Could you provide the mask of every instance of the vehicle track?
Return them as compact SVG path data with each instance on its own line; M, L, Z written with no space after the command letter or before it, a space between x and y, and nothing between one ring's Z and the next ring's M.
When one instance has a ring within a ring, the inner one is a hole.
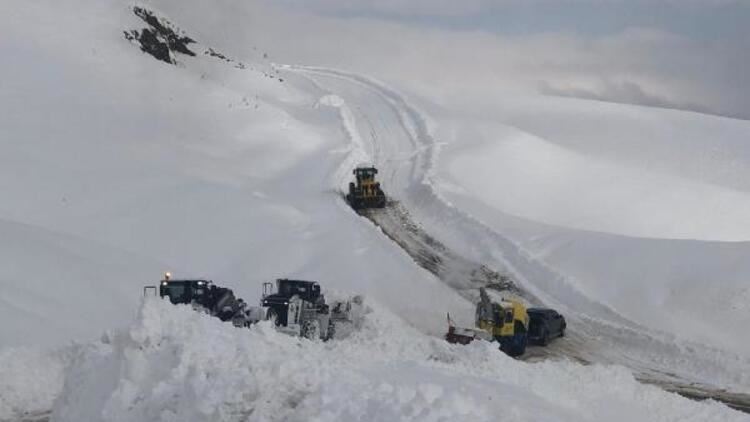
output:
M519 289L510 277L494 270L483 264L471 261L453 252L438 240L431 236L410 218L408 211L395 201L390 201L385 209L360 210L359 214L380 228L382 232L410 255L416 263L456 290L464 297L473 302L478 300L478 287L487 287L501 295L507 294L522 298L532 305L544 306L538 299ZM723 403L737 410L750 413L750 395L731 392L694 382L687 382L672 374L662 373L652 368L642 368L634 374L639 381L657 386L691 399L700 400L712 399ZM602 363L624 364L624 360L603 359L592 346L591 338L576 330L582 327L576 323L575 330L569 330L565 337L557 339L545 347L530 345L521 359L530 362L536 362L548 359L569 359L583 364ZM582 323L590 330L592 326L596 327L596 322ZM633 370L640 366L637 362L631 362ZM601 326L595 329L607 331L609 327Z
M420 265L469 300L475 301L480 286L487 286L501 294L513 294L534 305L546 305L562 309L566 316L569 328L566 337L555 341L547 348L531 347L524 359L530 361L549 359L570 359L586 364L594 363L617 364L630 368L639 380L694 399L715 399L743 411L750 409L750 395L734 393L702 381L711 379L711 373L725 371L722 359L740 359L731 363L750 368L749 362L700 345L686 346L663 340L664 336L630 321L605 306L587 298L573 288L563 275L526 253L515 243L446 203L432 188L430 180L440 147L430 136L424 118L399 95L381 84L362 77L335 70L303 67L286 67L290 71L305 78L321 90L341 97L348 108L342 122L352 141L353 155L365 156L381 170L381 178L388 194L393 198L385 209L363 211L361 215L377 226ZM449 245L431 233L435 226L474 242L486 253L478 257L466 255L460 245ZM343 186L347 184L352 162L345 162L337 183ZM569 308L568 303L578 304L578 309Z

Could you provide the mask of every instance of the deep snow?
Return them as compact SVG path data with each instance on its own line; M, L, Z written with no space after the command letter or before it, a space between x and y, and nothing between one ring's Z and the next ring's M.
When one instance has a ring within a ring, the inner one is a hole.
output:
M743 209L750 198L744 179L750 148L743 142L750 134L750 123L692 113L610 104L596 105L575 99L540 99L514 102L513 111L497 110L499 123L483 111L472 115L464 109L462 119L452 119L449 112L437 112L436 136L446 142L437 183L441 192L451 203L517 243L530 255L566 276L566 282L597 302L603 303L631 321L692 341L750 356L750 341L743 335L750 320L748 309L750 267L742 257L750 252ZM606 121L607 131L601 131L602 120Z
M299 420L413 420L436 421L467 420L561 421L636 420L669 421L747 420L746 416L717 403L692 401L637 382L626 369L614 366L584 366L571 362L522 363L505 356L488 343L475 343L467 347L451 345L415 330L379 305L373 303L360 331L345 339L324 343L294 338L277 332L265 322L246 330L236 328L184 306L173 306L165 301L146 300L130 328L108 334L101 342L89 344L67 357L69 365L65 371L65 384L50 417L56 421L104 420L108 421ZM52 384L40 395L35 391L22 391L48 403L58 385ZM25 382L45 380L50 375L39 372L28 374ZM60 370L56 368L49 373L60 377Z
M264 53L274 45L255 45L240 25L213 25L224 16L237 23L253 9L251 5L166 0L142 2L197 38L197 57L180 56L176 67L155 60L124 39L122 31L142 28L128 1L0 3L0 54L14 59L0 69L0 189L0 318L0 420L47 412L54 407L53 420L260 420L415 419L426 420L493 419L502 414L512 420L744 420L743 416L715 403L695 403L636 382L625 367L552 362L529 364L509 359L485 344L458 349L430 336L444 331L446 310L463 324L472 322L473 304L418 266L373 226L353 213L339 197L354 165L367 160L379 166L386 191L408 208L423 226L455 251L513 274L525 289L576 317L592 319L621 333L634 349L609 350L607 362L694 365L696 381L742 389L748 387L748 344L740 329L747 324L744 253L747 237L741 222L745 207L745 122L594 102L543 98L506 100L492 107L440 106L421 98L418 112L399 93L361 76L319 68L274 66ZM284 276L318 279L326 288L366 295L375 308L363 332L339 343L313 343L278 335L265 324L243 331L184 309L149 300L128 329L144 284L153 284L166 269L178 276L208 276L253 303L259 298L261 282ZM243 69L203 53L211 46L248 65ZM655 330L642 337L632 334L640 324ZM661 344L647 337L669 332ZM636 165L644 154L650 158L646 167Z
M419 223L420 232L435 236L442 244L428 252L453 265L462 266L461 259L454 259L440 248L460 253L463 259L504 272L538 304L556 307L566 314L574 329L571 338L565 340L560 350L567 356L589 362L614 362L627 365L644 378L689 384L701 384L710 389L728 388L736 392L746 391L750 383L750 359L741 349L746 342L743 337L731 332L719 334L707 328L697 335L689 330L703 325L702 319L724 324L722 316L745 318L736 309L723 307L712 316L702 318L691 307L649 310L658 316L684 315L684 320L647 320L643 313L623 313L605 297L576 278L578 274L526 249L513 235L530 224L519 218L503 220L492 214L481 214L476 197L456 207L446 192L443 174L437 164L444 153L450 159L451 141L461 147L461 139L432 137L430 125L439 136L445 128L434 122L402 96L379 82L343 71L319 68L293 67L291 72L313 80L319 87L337 93L348 111L341 116L358 154L367 157L377 164L390 195L400 201L399 207L410 211L410 224ZM675 259L665 251L653 251L650 260L644 257L642 265L652 265L653 276L670 275L650 285L622 278L620 288L607 282L608 277L583 279L594 286L610 286L615 295L637 311L645 299L639 296L622 299L626 290L645 296L658 294L660 286L672 283L679 274L669 267ZM384 220L375 213L372 220L384 226L389 234L409 243L412 232L405 227L400 229L387 215ZM583 269L600 268L604 274L620 268L604 262L588 265L588 255L580 254L572 263ZM703 289L694 284L676 295L699 297ZM449 275L442 280L454 287L465 288L468 280L457 283ZM502 228L485 223L478 217L488 217L493 224L506 223ZM669 331L669 321L688 324ZM614 251L599 245L606 254ZM543 245L545 237L534 237ZM633 271L643 270L636 262ZM658 268L660 258L667 265ZM705 265L721 266L708 260ZM729 288L734 284L725 282L725 287ZM466 173L468 179L476 173Z
M261 283L285 276L320 280L324 286L365 293L383 301L429 332L443 331L443 318L435 319L431 304L403 295L404 285L421 292L433 304L469 309L471 305L420 269L371 227L363 226L334 192L340 177L350 171L349 144L339 127L338 109L319 101L325 95L308 86L265 76L274 71L261 54L246 58L248 69L239 69L211 56L179 57L180 68L158 62L122 38L122 30L144 26L130 11L128 1L104 4L81 1L80 6L98 12L71 17L68 6L50 2L27 8L3 3L3 23L10 35L2 41L17 57L10 68L4 68L2 78L11 82L0 103L0 119L3 129L0 177L4 194L0 216L5 222L2 263L3 316L19 315L16 306L31 317L19 318L2 340L5 345L58 345L65 340L95 338L106 327L118 326L131 315L144 284L153 284L168 269L178 276L205 276L230 287L252 304L259 299ZM12 227L26 227L28 234L7 232ZM194 48L200 52L209 47L201 44Z

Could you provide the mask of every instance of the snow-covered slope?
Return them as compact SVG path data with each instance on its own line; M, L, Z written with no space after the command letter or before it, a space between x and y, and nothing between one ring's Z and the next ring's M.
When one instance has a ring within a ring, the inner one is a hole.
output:
M82 239L23 224L0 221L0 291L0 318L7 323L0 325L0 337L3 345L46 345L61 344L76 338L87 339L107 329L123 325L133 314L133 292L140 291L144 280L148 280L154 272L160 271L163 266L147 258Z
M683 339L750 355L750 343L743 334L750 321L747 309L749 267L743 258L749 251L746 218L750 195L745 182L748 165L750 123L692 113L567 99L540 98L514 101L512 105L499 105L493 113L477 112L472 118L466 108L461 121L443 113L437 136L448 143L441 156L440 191L455 205L517 242L531 255L565 275L567 282L590 298L607 305L621 315L644 326L675 334Z
M360 155L367 157L376 163L392 197L396 198L410 213L412 222L421 223L421 229L443 242L431 251L438 259L450 258L439 249L447 247L472 262L490 266L505 273L538 302L561 309L567 316L574 333L561 344L562 354L586 361L623 363L637 371L643 378L675 378L678 383L712 385L716 388L729 388L733 391L746 391L750 381L745 375L750 367L750 358L742 352L743 338L730 330L742 327L744 315L733 308L719 308L713 316L701 317L691 313L691 305L709 306L717 303L701 295L702 289L694 283L675 293L682 298L691 298L693 303L675 303L669 313L657 305L645 311L639 307L654 295L658 301L661 286L673 286L673 279L652 279L653 285L623 280L620 285L603 284L600 279L588 278L589 287L576 278L575 268L592 271L610 266L588 265L589 255L582 253L570 259L570 266L564 267L528 250L517 235L522 228L544 226L518 218L500 220L483 206L476 196L465 194L457 207L450 202L461 189L456 183L446 183L438 164L441 157L449 163L455 155L453 149L462 147L461 139L450 137L451 115L433 109L434 122L428 122L426 114L413 106L401 95L382 84L361 76L338 70L294 66L292 72L311 79L318 86L336 94L343 105L342 122ZM651 265L654 277L677 274L670 267L677 258L661 251L650 260L644 255L642 265ZM725 324L721 317L736 317L740 322L719 335L707 327L706 321ZM375 219L381 224L385 223L390 234L410 236L410 231L391 222ZM626 304L628 312L624 312L604 295L592 294L597 287ZM710 260L705 263L718 268L723 259ZM456 113L472 124L465 110ZM604 254L613 250L599 245ZM686 331L703 327L700 333ZM634 253L623 247L621 253ZM714 248L716 254L721 255L723 250ZM724 284L731 291L732 282ZM641 269L636 261L633 269Z
M463 108L441 114L439 120L444 127L439 134L441 140L451 142L443 163L446 176L458 177L468 193L510 214L551 225L637 237L732 241L750 240L750 231L744 222L750 205L747 164L750 160L750 148L747 143L750 127L749 122L687 112L582 100L541 97L511 98L488 109Z
M50 2L30 5L3 3L3 54L15 57L10 67L3 67L2 79L9 82L0 103L0 123L3 128L0 178L4 195L0 215L10 226L28 225L80 240L56 243L58 250L45 251L47 240L21 234L4 237L3 248L12 252L4 255L2 316L18 316L3 344L48 344L96 337L103 327L121 324L124 309L134 309L142 284L152 284L167 269L179 276L207 276L232 288L252 303L258 299L262 282L287 275L319 280L327 287L369 294L414 317L407 319L434 333L443 329L443 318L434 319L432 305L471 306L456 294L413 265L406 255L395 249L372 228L361 224L334 192L342 165L347 164L348 142L339 128L337 108L319 104L321 94L311 87L271 76L273 68L261 55L243 57L244 69L204 53L210 46L193 45L198 57L178 55L178 67L157 61L123 38L123 31L145 27L128 2L101 3L81 1L77 7L92 13L70 14L71 6ZM401 294L406 286L422 292L431 302L414 300ZM66 258L87 242L97 252ZM24 308L29 317L21 318L17 308ZM38 246L21 248L32 241Z
M747 130L741 122L674 113L670 124L652 129L662 140L672 133L721 133L716 155L706 163L697 158L707 138L699 134L687 144L602 144L592 141L607 133L592 115L574 126L590 126L589 143L575 132L559 130L571 100L524 100L498 107L506 125L464 106L452 111L423 102L433 120L431 125L397 93L354 74L300 66L276 68L266 57L266 47L247 37L242 24L253 9L251 3L157 0L139 3L170 19L198 42L190 45L196 57L176 53L174 66L143 53L123 33L145 27L128 1L12 2L0 3L0 54L14 59L0 69L0 189L0 318L0 420L46 414L55 398L53 420L267 420L272 415L286 420L490 419L509 414L520 420L626 420L741 419L741 415L713 403L698 404L639 384L620 366L583 366L566 361L529 364L508 359L487 344L458 349L428 335L441 334L448 309L462 324L472 321L473 305L417 265L374 226L351 211L339 196L353 165L365 160L378 164L385 188L451 248L479 262L502 265L515 250L513 272L531 292L566 311L613 324L632 322L730 350L734 359L720 378L747 387L747 374L726 375L746 363L747 342L737 335L746 321L740 259L745 244L719 241L747 239L739 222L745 205L741 140ZM142 284L152 284L167 269L179 276L208 276L253 303L258 299L261 282L285 276L320 280L324 288L364 294L375 308L364 331L340 343L312 343L282 336L264 325L241 331L187 310L148 300L129 329L110 331L97 341L106 327L121 327L137 309ZM637 107L612 109L596 102L575 103L581 113L604 110L624 128L660 115ZM565 177L588 184L564 214L549 211L563 195ZM633 199L645 200L643 210L659 211L651 222L621 210ZM691 196L695 191L727 210L726 219L711 219L711 207ZM676 189L679 203L697 210L675 212L660 194ZM635 174L640 178L611 192L598 176L622 182ZM644 149L654 159L646 170L634 164ZM704 295L702 281L714 272L717 288ZM616 271L603 263L608 255L622 257ZM557 169L557 184L544 184L548 168ZM673 269L685 261L702 263L677 272ZM733 320L717 334L714 326L727 318ZM505 240L492 244L478 230ZM712 308L710 316L692 312L695 308ZM643 352L658 360L663 348ZM24 346L60 346L46 352ZM585 214L592 204L613 203ZM725 168L739 159L735 172ZM586 265L601 253L598 265ZM733 307L717 307L728 299Z

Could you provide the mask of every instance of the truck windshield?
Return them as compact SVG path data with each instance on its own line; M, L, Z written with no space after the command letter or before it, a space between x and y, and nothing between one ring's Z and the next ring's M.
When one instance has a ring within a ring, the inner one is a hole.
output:
M184 284L180 283L171 283L163 287L162 294L168 296L171 302L176 304L182 302L186 293L186 288Z

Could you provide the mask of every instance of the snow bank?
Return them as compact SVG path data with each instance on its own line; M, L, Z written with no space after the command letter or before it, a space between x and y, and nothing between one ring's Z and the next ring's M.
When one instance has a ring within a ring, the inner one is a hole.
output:
M64 371L70 359L72 352L72 348L62 349L54 351L44 351L34 348L5 348L0 351L0 421L6 421L20 419L24 417L46 414L52 407L53 402L62 389L64 381Z
M348 338L327 343L313 342L280 334L265 322L248 329L239 329L184 306L175 306L159 300L145 301L136 320L128 330L117 332L100 344L83 349L68 369L64 388L54 406L52 420L64 422L87 420L117 421L348 420L435 420L496 420L501 416L511 420L556 420L563 421L634 420L747 421L747 417L716 403L698 403L636 382L625 368L593 365L586 367L570 362L525 363L508 358L491 344L475 343L467 347L451 345L416 331L376 304L367 316L361 331Z
M627 143L603 146L590 139L587 150L579 144L573 148L554 138L548 140L532 135L538 130L535 126L524 128L529 132L479 120L458 124L456 140L445 155L444 176L460 185L464 192L509 214L556 226L639 237L737 241L750 239L750 231L745 223L745 217L750 211L750 194L729 184L722 186L716 182L726 167L740 162L708 157L701 164L701 174L692 177L686 170L678 171L656 159L651 159L651 150L668 148L664 145L642 147L642 162L634 163L630 157L617 160L610 151L600 152L602 148L629 150L632 146ZM679 151L684 144L713 143L713 137L700 138L701 134L697 129L693 139L673 139L669 130L649 134L652 144L666 144ZM698 117L689 125L699 128L723 119L712 117ZM624 124L612 117L612 132L625 132ZM750 136L750 125L734 134L735 139ZM668 114L651 111L652 117L670 120L675 111ZM584 134L591 138L608 136L593 132ZM638 125L637 117L627 123L633 126ZM731 150L714 153L729 156ZM564 124L576 125L576 118ZM687 168L693 164L685 159Z
M744 180L750 153L745 141L750 133L750 123L692 113L569 99L525 98L511 104L500 104L492 113L474 108L462 109L460 119L447 110L435 110L442 118L435 135L448 143L443 150L436 187L454 205L517 244L528 257L550 267L561 278L557 283L529 278L533 284L564 284L640 325L675 335L680 339L726 350L748 361L750 343L744 333L750 320L742 301L750 292L746 283L750 268L741 257L750 253L747 231L746 216L750 209L750 192ZM581 302L552 294L552 299L573 312L582 309Z

